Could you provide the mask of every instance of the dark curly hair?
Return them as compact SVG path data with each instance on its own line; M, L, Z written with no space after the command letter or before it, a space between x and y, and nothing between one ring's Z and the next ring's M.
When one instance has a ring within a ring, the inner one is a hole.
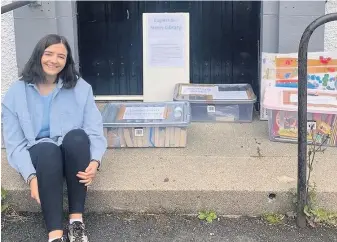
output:
M78 72L76 71L71 49L65 37L54 34L49 34L41 39L36 45L31 56L29 60L26 64L22 72L20 80L30 83L36 84L41 83L45 83L46 81L45 74L42 67L41 63L41 59L44 53L45 49L52 45L62 43L65 47L67 51L67 58L65 66L62 71L58 74L57 79L60 78L63 80L63 87L69 89L75 87L76 84L80 76Z

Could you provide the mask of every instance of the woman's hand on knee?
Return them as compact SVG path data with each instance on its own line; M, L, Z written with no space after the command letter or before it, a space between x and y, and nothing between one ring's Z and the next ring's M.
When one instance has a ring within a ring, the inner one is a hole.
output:
M81 183L84 183L86 187L87 186L90 185L92 181L95 177L97 172L98 166L98 162L94 161L91 161L88 166L85 171L86 172L78 172L77 177L78 177L82 180L78 181Z
M31 197L36 200L39 204L41 204L40 201L38 187L38 182L36 177L34 178L30 181Z

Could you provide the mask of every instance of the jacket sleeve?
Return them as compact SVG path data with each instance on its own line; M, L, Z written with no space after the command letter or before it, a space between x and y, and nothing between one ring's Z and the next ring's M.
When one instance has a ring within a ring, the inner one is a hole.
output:
M103 128L102 116L96 105L94 98L93 92L91 86L90 86L88 94L84 111L84 119L83 128L87 135L89 136L90 144L91 160L97 160L101 164L103 156L106 150L107 146L107 141L104 135Z
M2 104L2 112L3 132L4 142L6 150L8 162L15 170L21 174L25 181L27 181L27 179L31 174L36 172L31 160L30 154L26 147L28 142L27 141L22 130L18 117L4 104Z

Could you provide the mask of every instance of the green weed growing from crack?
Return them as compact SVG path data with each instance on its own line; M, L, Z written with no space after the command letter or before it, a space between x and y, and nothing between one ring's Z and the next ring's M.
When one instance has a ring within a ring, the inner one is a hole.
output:
M309 147L308 152L307 162L308 170L308 175L306 185L307 192L306 203L304 210L304 212L307 218L307 222L311 227L315 227L320 224L331 226L337 226L337 213L327 211L327 210L318 207L317 202L317 187L315 182L311 182L311 177L314 170L314 164L318 162L317 157L317 153L324 153L326 149L326 145L330 138L330 133L324 134L319 134L315 133L312 125L310 132L311 131L312 142Z
M1 214L2 212L1 221L1 228L4 228L6 222L15 222L20 221L22 222L26 220L27 218L18 214L12 205L7 202L7 197L8 193L5 189L1 187Z
M7 195L7 191L3 188L1 186L1 213L4 213L9 207L9 205L6 201Z
M265 221L272 225L274 225L281 224L283 221L285 216L281 214L273 213L265 213L267 214L263 214L262 217Z
M312 141L308 148L307 163L308 170L308 174L306 184L307 195L305 204L304 213L306 216L307 222L310 227L316 227L319 225L324 225L337 227L337 213L328 211L324 209L319 207L317 201L317 187L315 182L311 182L312 174L314 170L314 164L318 162L317 157L318 153L324 153L326 149L326 144L329 140L329 134L319 135L313 130L313 126L311 126L311 133ZM291 189L291 193L294 199L293 198L294 205L298 206L297 205L297 192L293 189Z
M326 149L326 144L329 140L329 134L317 134L313 129L314 126L312 126L311 131L312 142L309 144L308 149L307 160L308 174L306 184L307 195L305 204L304 213L306 216L307 222L310 227L316 227L319 225L324 225L337 227L337 213L329 211L319 207L317 201L317 188L316 183L311 181L314 170L314 164L318 162L317 155L320 153L324 153ZM266 214L262 216L268 223L274 224L278 224L282 217L282 215L276 214ZM297 208L297 192L295 188L288 190L292 198L293 203ZM286 216L293 218L297 216L297 214L293 212L289 212Z
M213 211L201 211L197 214L199 214L198 217L200 220L204 220L208 222L208 223L212 223L213 221L213 220L217 219L217 216L215 212Z

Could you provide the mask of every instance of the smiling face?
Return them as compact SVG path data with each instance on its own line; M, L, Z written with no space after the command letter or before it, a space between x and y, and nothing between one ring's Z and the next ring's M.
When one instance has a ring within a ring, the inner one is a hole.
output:
M67 56L67 51L65 46L61 43L57 44L51 45L49 47L45 49L43 54L41 58L41 62L42 68L44 72L46 75L47 79L51 79L55 80L58 74L62 71L66 64Z

